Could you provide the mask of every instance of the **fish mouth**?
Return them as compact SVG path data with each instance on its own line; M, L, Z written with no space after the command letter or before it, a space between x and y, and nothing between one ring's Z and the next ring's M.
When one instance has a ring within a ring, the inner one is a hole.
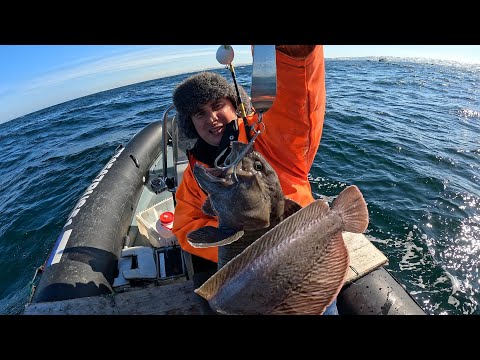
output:
M208 184L219 184L224 186L228 186L233 183L230 176L226 174L228 171L216 168L207 168L204 166L197 164L195 164L193 172L195 177L199 183L202 188L206 189Z
M194 171L199 174L206 176L209 180L214 181L218 181L222 180L225 176L225 170L224 170L217 168L209 168L202 166L197 166L197 163L194 170Z
M195 164L194 169L194 175L198 181L201 187L205 188L209 187L205 184L212 183L217 184L226 187L234 185L236 182L233 177L233 168L224 169L214 168L209 168L202 166L198 164ZM237 166L236 173L238 178L246 180L246 179L251 178L254 174L242 168L241 163Z
M254 175L253 173L249 171L244 169L240 166L238 166L236 170L236 174L238 178L246 180L253 177Z

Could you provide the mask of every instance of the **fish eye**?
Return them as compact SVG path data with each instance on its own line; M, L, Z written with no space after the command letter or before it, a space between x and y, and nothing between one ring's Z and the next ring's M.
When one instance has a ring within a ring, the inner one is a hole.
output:
M259 171L263 170L263 166L261 162L259 161L255 161L254 165L254 169L257 171Z

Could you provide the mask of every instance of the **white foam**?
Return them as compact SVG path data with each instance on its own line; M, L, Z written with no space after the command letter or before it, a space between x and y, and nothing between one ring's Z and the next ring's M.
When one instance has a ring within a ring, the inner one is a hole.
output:
M406 244L406 251L401 260L399 264L401 270L408 270L415 269L416 265L424 265L425 263L423 257L423 250L421 247L417 246L411 241ZM420 260L414 262L410 260L418 258ZM410 240L408 237L407 236L407 240Z
M433 284L433 286L436 286L437 284L441 284L446 282L450 279L446 276L441 276L437 278L437 279Z
M460 304L460 301L451 295L450 295L448 299L448 303L456 307L457 309Z
M454 294L461 289L462 283L460 280L451 274L446 270L444 270L446 275L448 276L452 284L452 290L451 294L453 295Z

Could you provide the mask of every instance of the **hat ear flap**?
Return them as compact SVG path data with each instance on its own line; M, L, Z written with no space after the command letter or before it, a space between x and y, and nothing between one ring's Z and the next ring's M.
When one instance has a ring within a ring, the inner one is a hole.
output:
M194 138L198 138L199 136L198 132L196 130L190 117L184 113L180 112L177 111L177 126L179 130L179 133L181 133L187 138L193 139Z
M188 150L193 148L199 136L195 136L189 131L190 137L185 132L190 130L190 126L186 125L185 121L190 122L192 127L193 125L190 119L184 119L183 123L183 127L180 118L185 115L177 113L177 126L178 146L184 153Z

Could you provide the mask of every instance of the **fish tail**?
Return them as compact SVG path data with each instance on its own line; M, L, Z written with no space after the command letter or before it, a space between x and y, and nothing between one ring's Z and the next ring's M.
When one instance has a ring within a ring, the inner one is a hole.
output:
M334 201L332 205L332 211L336 211L338 215L343 219L344 231L356 233L362 233L368 228L369 218L367 206L362 194L356 185L352 185L343 190Z

